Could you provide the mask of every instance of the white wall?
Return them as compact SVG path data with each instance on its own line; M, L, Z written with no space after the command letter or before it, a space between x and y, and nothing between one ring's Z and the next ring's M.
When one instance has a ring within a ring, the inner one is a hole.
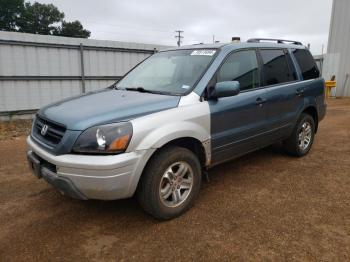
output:
M324 69L324 73L327 75L331 75L332 71L335 72L337 84L336 93L337 96L350 96L350 0L333 0L333 4L332 11L330 31L328 45L328 53L324 63L329 63L329 67ZM344 86L347 73L349 77L345 86Z

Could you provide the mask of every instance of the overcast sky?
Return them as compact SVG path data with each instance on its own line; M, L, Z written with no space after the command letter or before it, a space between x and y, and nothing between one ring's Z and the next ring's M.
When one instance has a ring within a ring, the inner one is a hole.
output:
M36 0L41 3L52 3L65 13L67 20L80 20L85 27L92 32L91 38L96 39L176 45L174 30L180 29L184 31L183 44L206 43L211 43L215 34L215 40L222 42L229 42L232 36L239 36L244 40L253 37L261 37L280 38L296 40L311 44L311 51L315 54L320 54L323 44L326 48L328 37L332 0L221 0L116 0Z

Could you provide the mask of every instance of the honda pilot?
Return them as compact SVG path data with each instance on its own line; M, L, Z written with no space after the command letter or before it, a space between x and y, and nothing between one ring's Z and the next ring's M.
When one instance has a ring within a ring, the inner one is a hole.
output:
M143 61L112 86L106 89L63 100L44 107L37 112L30 135L27 139L28 147L27 157L35 175L45 180L62 193L71 197L84 200L89 199L112 200L128 198L136 194L140 204L147 212L159 219L170 219L178 216L189 209L200 192L202 177L211 167L281 141L287 153L297 157L305 156L311 149L319 123L324 118L326 111L324 81L309 50L299 42L276 39L252 39L246 42L223 44L185 46L158 52Z

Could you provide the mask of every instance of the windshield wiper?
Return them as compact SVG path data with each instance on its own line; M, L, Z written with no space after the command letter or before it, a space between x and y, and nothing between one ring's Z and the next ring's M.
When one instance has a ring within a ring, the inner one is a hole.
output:
M164 92L152 90L145 89L142 87L127 87L123 89L126 89L124 90L131 91L135 91L143 93L147 93L160 94L165 94Z
M126 87L125 90L132 91L144 92L148 92L150 90L147 90L142 87Z

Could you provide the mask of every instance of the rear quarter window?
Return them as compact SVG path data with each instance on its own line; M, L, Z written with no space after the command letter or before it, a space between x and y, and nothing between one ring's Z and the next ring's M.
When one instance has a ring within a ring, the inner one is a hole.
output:
M319 78L320 74L319 70L311 54L308 50L304 49L295 49L294 51L293 49L293 54L296 59L297 63L298 63L301 70L302 76L304 80L308 80L312 79Z

